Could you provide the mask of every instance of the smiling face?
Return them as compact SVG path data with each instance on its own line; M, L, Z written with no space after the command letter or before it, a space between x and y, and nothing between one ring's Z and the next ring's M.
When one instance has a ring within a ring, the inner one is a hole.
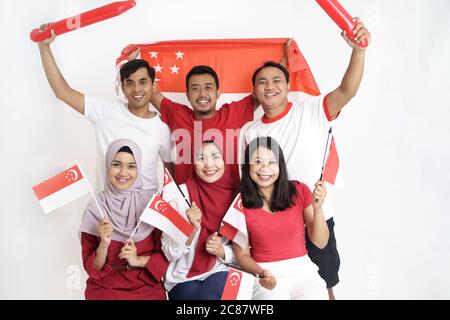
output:
M287 96L289 91L289 85L284 74L279 68L273 67L266 67L259 71L255 78L254 91L257 98L267 114L268 110L272 111L278 108L283 108L288 105L288 100Z
M250 177L256 185L259 190L262 190L268 188L273 188L279 176L280 171L277 159L274 153L270 150L264 147L258 147L250 158L250 163L249 169Z
M195 172L200 179L208 183L213 183L219 180L223 176L225 169L225 164L222 155L220 151L214 143L203 143L200 151L196 155L194 167Z
M137 167L134 156L129 153L125 152L118 152L115 157L110 166L108 172L108 178L112 185L117 189L121 191L129 189L133 185L137 178Z
M122 87L124 94L128 101L128 107L138 109L141 108L148 108L152 94L153 90L153 83L149 76L147 69L143 67L138 69L137 71L133 73L123 81Z
M214 77L212 75L205 73L206 74L192 75L189 79L187 96L190 103L193 108L195 114L201 118L210 118L215 114L216 110L216 104L219 97L220 93L217 88Z

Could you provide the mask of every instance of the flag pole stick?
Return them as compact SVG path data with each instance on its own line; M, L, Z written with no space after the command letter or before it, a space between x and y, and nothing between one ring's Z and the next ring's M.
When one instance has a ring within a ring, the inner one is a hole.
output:
M173 178L168 169L166 167L165 170L172 180L177 187L179 191L183 197L188 206L191 207L191 206L190 202L189 202L179 186Z
M85 178L89 189L92 195L98 209L102 217L102 218L106 218L105 217L96 198L92 188L89 182L89 180L87 176L78 162L75 160L76 165L77 165L80 170L80 171Z
M144 210L141 214L139 218L139 221L135 228L130 236L129 240L130 239L131 241L137 231L138 227L139 227L142 221L142 219L141 218L145 210L144 208ZM151 198L146 207L148 207L151 202L152 202L156 195L158 195L158 193L155 193Z
M332 133L332 127L330 127L330 129L328 133L327 142L325 150L324 155L322 166L320 178L319 180L322 181L323 179L324 170L325 166L325 162L328 149L328 148L330 137ZM315 202L318 202L318 199L315 199Z
M326 156L328 149L329 142L330 136L332 133L332 127L330 127L330 129L328 133L327 142L324 155L322 167L321 171L320 180L324 179L323 178L324 169L325 165Z
M132 233L133 234L131 234L129 239L132 240L132 239L137 231L137 230L140 225L142 221L140 218L139 221Z

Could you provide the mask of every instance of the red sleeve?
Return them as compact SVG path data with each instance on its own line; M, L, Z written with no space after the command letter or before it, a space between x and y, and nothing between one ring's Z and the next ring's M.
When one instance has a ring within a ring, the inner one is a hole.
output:
M153 235L154 249L149 260L146 265L146 267L153 276L157 281L161 280L165 274L167 270L169 263L161 249L162 245L161 240L162 231L155 229L152 233Z
M312 193L309 188L308 186L303 183L299 182L296 183L297 193L298 191L297 199L299 199L302 203L303 208L307 208L308 206L312 204Z
M241 126L245 125L248 121L253 121L254 117L254 100L252 95L249 95L241 100L233 102L229 103L231 104L223 105L228 107L231 115L232 115L241 121L242 121Z
M165 123L172 129L171 123L172 125L175 120L176 120L176 116L180 116L180 112L185 113L192 113L192 110L187 107L187 106L177 103L174 102L166 98L165 97L162 101L160 106L161 120Z
M88 234L83 232L81 236L82 256L83 261L83 265L87 273L91 278L96 279L101 279L113 269L108 261L108 258L106 259L105 264L102 269L98 270L93 270L93 264L95 259L96 253L99 243L98 237Z
M328 95L326 95L323 100L323 106L324 110L327 120L331 122L332 121L336 120L339 116L340 114L340 112L334 117L332 118L329 112L327 101L328 101Z

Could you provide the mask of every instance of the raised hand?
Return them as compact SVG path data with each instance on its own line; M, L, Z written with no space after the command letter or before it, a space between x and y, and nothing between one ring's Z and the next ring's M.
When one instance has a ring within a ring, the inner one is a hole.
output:
M217 235L219 234L216 231L215 233L209 236L206 242L206 251L210 254L214 255L223 259L225 258L225 252L223 246L221 242L221 237Z
M104 247L109 247L110 244L112 239L113 228L111 224L107 218L105 216L105 218L101 220L99 224L97 229L101 240L100 244L106 246Z
M325 183L326 182L318 180L320 181L316 182L315 187L313 191L313 199L314 199L313 203L313 207L315 210L318 209L322 208L322 206L327 194L327 191L325 185Z
M38 42L39 47L40 46L45 45L43 46L48 46L55 40L56 36L56 34L54 30L52 28L51 33L51 37L48 38L42 41ZM45 31L50 24L48 23L46 24L42 24L39 28L40 31Z
M351 47L354 49L360 50L364 51L367 48L363 48L358 45L364 40L367 40L370 45L371 37L371 35L369 31L360 20L359 18L354 18L353 20L354 22L358 22L353 31L354 35L355 33L354 41L350 39L344 30L341 34L344 39L349 45Z
M259 282L261 286L269 290L271 290L275 288L277 283L276 279L269 270L263 270L263 272L260 276Z

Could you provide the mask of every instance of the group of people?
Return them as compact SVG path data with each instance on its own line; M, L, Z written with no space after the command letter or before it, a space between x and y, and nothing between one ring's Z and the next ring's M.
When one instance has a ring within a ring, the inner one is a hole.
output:
M319 180L324 148L331 123L357 92L363 75L365 52L357 43L370 38L370 34L361 21L357 23L354 42L343 33L343 37L352 49L350 62L340 85L326 96L308 96L300 102L289 103L289 73L286 64L269 61L255 71L252 78L254 91L244 99L215 108L219 95L219 77L210 66L194 66L186 77L186 92L191 108L168 100L157 88L154 69L143 59L131 59L120 68L121 86L127 102L102 100L87 96L71 88L60 72L50 49L56 34L38 44L44 69L50 85L57 97L90 120L95 126L100 148L105 158L105 189L97 196L99 206L92 200L84 211L80 231L83 263L88 276L85 299L221 299L230 263L255 276L252 299L334 299L333 288L338 282L339 257L336 246L332 209L326 200L327 190L324 182ZM194 228L187 242L181 245L165 233L144 223L138 225L140 215L159 186L157 175L159 159L174 173L174 178L186 198L169 202ZM247 247L241 247L218 234L222 219L239 192L241 194L249 239ZM191 146L188 157L175 148L185 137L172 138L179 128L190 135ZM241 139L225 140L227 129L241 130ZM211 128L222 134L223 139L206 138L201 135ZM254 119L254 112L261 105L265 114L259 119ZM194 136L200 134L201 143L195 147ZM195 122L201 122L201 132L196 131ZM170 156L174 147L176 151L176 160ZM150 111L151 104L160 114ZM226 148L234 148L230 156Z

